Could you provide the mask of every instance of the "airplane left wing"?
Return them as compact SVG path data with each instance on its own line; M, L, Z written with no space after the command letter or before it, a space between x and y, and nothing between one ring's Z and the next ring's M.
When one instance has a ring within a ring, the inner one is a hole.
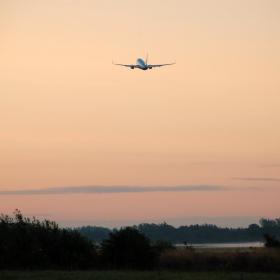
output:
M138 68L138 65L132 65L126 64L122 64L114 63L113 61L113 64L118 66L122 66L134 69L134 68Z

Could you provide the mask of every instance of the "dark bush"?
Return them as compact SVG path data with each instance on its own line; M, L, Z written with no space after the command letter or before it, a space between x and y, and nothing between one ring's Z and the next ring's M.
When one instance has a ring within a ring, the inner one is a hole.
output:
M110 267L108 268L123 269L148 269L153 267L155 259L155 254L149 240L135 228L127 227L114 232L110 234L109 239L105 240L101 245L101 256L103 265Z
M156 241L152 244L154 251L157 255L159 255L168 250L176 249L174 245L171 242L163 240L159 240L157 241Z
M265 243L265 247L272 248L280 248L280 241L275 238L275 237L268 234L264 234Z
M94 245L76 231L71 231L64 229L60 229L56 223L48 220L40 221L35 218L31 219L23 217L19 210L16 210L14 217L0 215L0 269L84 269L94 267L96 258L96 251Z

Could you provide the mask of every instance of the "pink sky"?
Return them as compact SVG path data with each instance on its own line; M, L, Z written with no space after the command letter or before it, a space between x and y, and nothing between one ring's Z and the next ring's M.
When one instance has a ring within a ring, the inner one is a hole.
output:
M88 1L13 1L0 1L0 213L10 213L17 207L27 214L50 218L65 224L94 222L115 225L129 221L155 221L180 219L185 221L218 217L236 217L252 219L279 216L280 176L280 78L280 2L276 0L254 0L173 1L145 0L140 2L124 0ZM94 192L47 194L19 194L19 191L61 187L107 186L148 187L202 186L211 189L158 192L120 192L98 193ZM130 70L113 66L110 62L134 63L137 57L145 57L148 51L151 63L166 63L176 60L175 66L147 71Z

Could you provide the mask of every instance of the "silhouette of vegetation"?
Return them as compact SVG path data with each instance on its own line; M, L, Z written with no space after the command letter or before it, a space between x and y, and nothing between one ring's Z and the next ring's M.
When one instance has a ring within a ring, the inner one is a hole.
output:
M152 244L153 248L157 255L159 255L166 251L167 251L171 250L176 249L174 245L171 242L162 240L158 240L156 241Z
M202 243L243 242L250 242L263 241L264 234L269 234L278 238L280 238L280 219L271 220L269 219L261 219L259 224L252 224L245 228L223 228L208 224L200 225L181 226L177 228L165 223L159 224L153 224L144 223L134 227L154 242L160 240L168 241L174 244L179 243L183 244ZM76 229L83 235L95 242L100 242L103 240L107 239L109 234L112 230L108 229L88 226L89 227L83 227Z
M94 244L74 230L70 231L65 229L60 229L56 223L48 220L40 221L34 218L32 219L24 217L19 210L16 210L13 217L5 215L0 215L0 269L44 269L48 268L59 269L86 269L94 266L96 258L96 252Z
M142 234L135 228L127 227L111 233L108 239L102 242L101 247L101 257L105 265L109 265L110 268L117 269L146 269L154 267L155 255L149 239Z
M103 227L91 226L86 226L82 227L75 228L75 230L76 230L89 239L97 243L101 243L103 240L108 239L111 232L111 230L107 228Z
M93 242L88 239L76 230L70 229L60 229L56 223L48 220L41 221L24 217L19 210L15 210L14 216L0 215L0 270L57 269L71 270L86 269L124 269L128 270L135 269L170 269L195 271L202 270L247 271L280 272L280 241L271 233L278 233L279 220L272 220L262 219L260 225L250 225L246 230L258 236L260 230L267 233L264 236L267 248L251 248L243 251L233 250L222 251L213 249L201 251L195 248L175 249L169 239L171 235L175 239L176 228L166 224L156 225L143 224L136 227L129 227L111 231L104 228L99 229L88 227L82 232L98 234L101 241L102 234L107 234L107 238L100 243L100 247L96 247ZM207 228L210 239L213 235L213 229L220 230L216 226L199 226L181 227L176 230L181 229L195 230L190 234L187 230L185 236L179 236L184 240L190 240L191 234ZM161 230L168 236L162 240L156 238L163 237ZM154 237L156 241L151 241L147 236L148 234ZM204 232L200 237L204 238L208 235Z
M280 248L280 241L278 240L274 237L268 234L264 234L265 244L266 247L271 248Z

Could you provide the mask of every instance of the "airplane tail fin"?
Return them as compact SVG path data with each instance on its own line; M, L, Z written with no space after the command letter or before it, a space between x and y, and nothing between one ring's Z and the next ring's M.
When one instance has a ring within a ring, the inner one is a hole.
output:
M147 66L148 64L148 52L146 55L146 61L145 62Z

